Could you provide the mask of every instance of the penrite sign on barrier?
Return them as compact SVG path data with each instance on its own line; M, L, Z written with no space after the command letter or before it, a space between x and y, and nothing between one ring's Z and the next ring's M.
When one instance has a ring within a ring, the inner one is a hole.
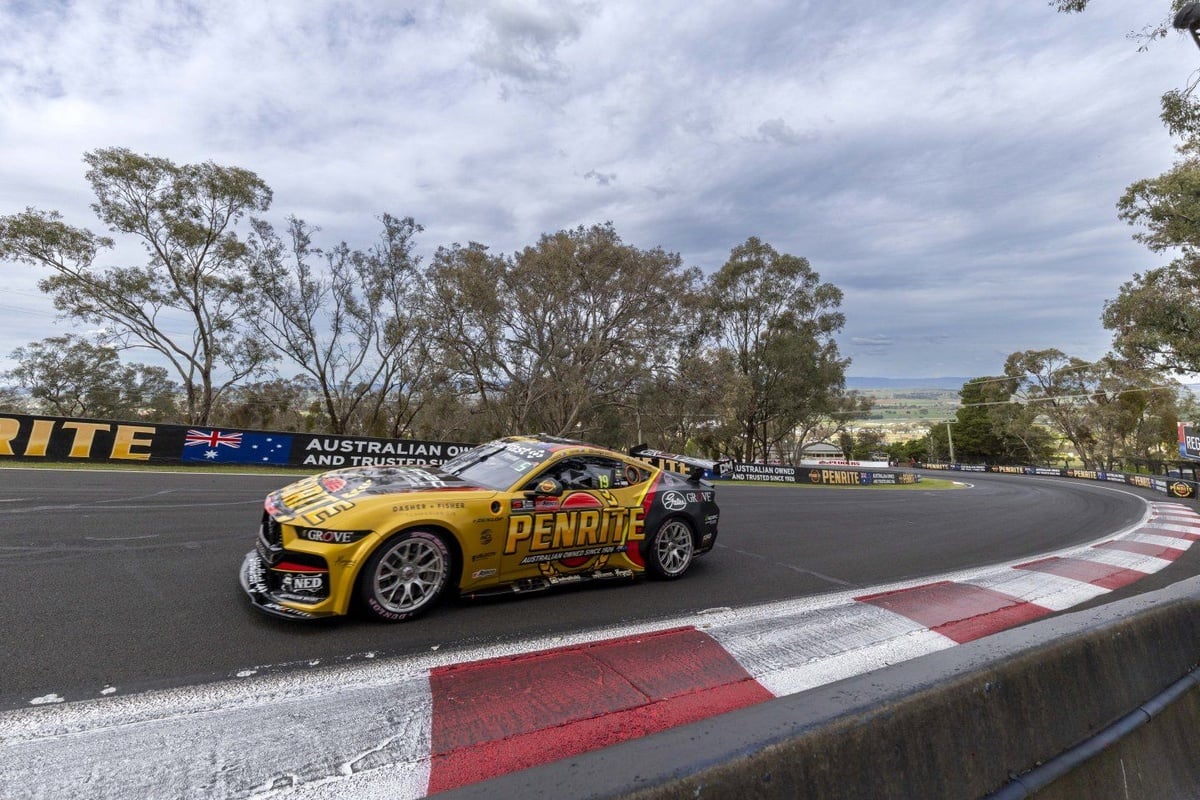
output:
M836 469L827 467L734 463L727 477L733 481L760 481L828 485L848 485L852 486L912 484L919 482L919 476L912 473L895 472L866 471L851 469Z
M1000 466L933 463L920 464L922 469L962 472L983 472L1071 478L1123 484L1151 490L1180 499L1197 499L1198 487L1196 482L1176 477L1125 473L1093 469L1036 467L1026 466Z
M269 465L285 467L333 468L363 465L439 465L475 445L462 443L249 430L121 421L19 415L0 415L0 464L7 460L75 461L168 464L214 464Z

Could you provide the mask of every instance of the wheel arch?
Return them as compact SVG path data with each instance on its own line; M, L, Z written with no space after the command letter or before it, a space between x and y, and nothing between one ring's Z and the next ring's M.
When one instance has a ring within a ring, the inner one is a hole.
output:
M694 521L685 512L672 512L662 518L654 532L655 533L671 521L679 520L685 523L691 533L695 545L699 547L700 537L700 533ZM645 535L639 543L643 555L653 534L649 535Z
M451 556L451 573L454 577L452 589L457 592L461 583L464 558L462 549L457 537L452 530L443 524L435 522L408 522L380 535L377 543L359 559L349 580L352 588L348 596L348 606L353 607L359 599L359 578L362 571L375 552L393 538L406 532L421 530L436 535L446 546Z
M639 543L639 552L642 558L644 572L651 575L652 571L648 565L653 557L651 550L652 543L660 530L671 522L678 520L684 524L691 535L694 552L698 552L701 540L701 533L694 521L684 512L673 512L663 518L652 534L645 536Z

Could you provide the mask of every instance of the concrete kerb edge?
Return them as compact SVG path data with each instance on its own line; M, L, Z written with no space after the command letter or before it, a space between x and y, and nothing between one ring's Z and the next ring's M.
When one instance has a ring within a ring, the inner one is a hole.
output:
M886 668L692 724L440 794L444 798L526 797L643 798L724 796L755 797L983 797L1085 741L1145 705L1187 675L1200 663L1200 577L1129 599L1044 620Z

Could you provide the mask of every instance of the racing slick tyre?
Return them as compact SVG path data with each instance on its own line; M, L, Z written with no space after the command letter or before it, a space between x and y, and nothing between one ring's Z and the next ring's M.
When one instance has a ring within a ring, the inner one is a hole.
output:
M695 538L688 522L681 518L675 517L665 521L653 535L646 541L645 562L647 570L654 576L661 579L672 580L681 577L691 565L695 552Z
M425 531L415 530L399 534L387 540L370 556L357 579L357 597L361 608L368 616L381 621L401 621L420 615L436 604L450 579L452 557L444 541L437 535Z

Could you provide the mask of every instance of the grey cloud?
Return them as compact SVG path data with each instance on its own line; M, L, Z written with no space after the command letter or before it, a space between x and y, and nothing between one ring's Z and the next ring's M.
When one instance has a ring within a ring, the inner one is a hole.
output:
M796 146L813 141L818 137L815 132L801 133L788 126L780 117L762 123L758 128L759 140L789 146Z
M561 4L543 0L446 0L400 12L370 0L246 3L235 0L13 4L0 1L0 28L8 34L0 68L0 95L10 101L0 135L0 215L31 205L61 210L71 223L95 227L81 154L113 144L191 164L208 159L257 171L275 191L273 222L295 212L338 240L364 245L375 239L378 213L412 214L426 228L418 243L427 256L439 245L474 240L511 253L551 231L610 220L629 243L681 252L686 264L714 272L750 234L810 261L823 279L843 288L846 326L839 338L857 375L993 374L1009 351L1056 346L1089 360L1103 354L1111 337L1097 322L1102 306L1132 274L1164 262L1135 243L1113 208L1126 185L1168 169L1175 153L1158 120L1157 95L1184 82L1195 46L1169 37L1141 54L1122 35L1147 23L1144 4L1103 4L1071 18L1035 3L879 3L853 20L826 2L697 5L679 0ZM14 341L13 325L0 318L0 352L52 333L31 330L55 315L6 314L31 328ZM16 288L16 271L0 265L0 291ZM33 309L37 291L5 302Z
M582 176L586 179L592 180L602 186L608 186L615 181L617 177L617 173L601 173L594 170L590 170Z
M895 343L891 337L883 335L875 335L868 337L851 337L850 342L853 347L867 350L878 353L884 352L895 346Z
M556 53L561 46L579 38L582 29L579 10L568 5L510 2L487 4L482 14L488 33L472 55L472 60L485 70L524 82L543 82L563 79L566 69Z

